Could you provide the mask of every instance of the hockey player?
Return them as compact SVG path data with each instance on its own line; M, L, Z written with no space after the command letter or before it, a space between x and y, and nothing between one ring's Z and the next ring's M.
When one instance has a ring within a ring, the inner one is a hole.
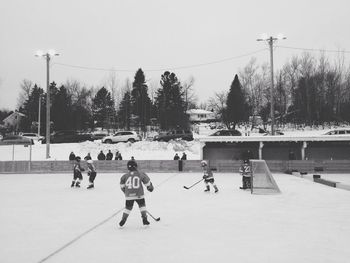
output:
M218 189L214 181L214 177L212 172L209 166L208 165L207 161L203 160L202 162L201 160L201 165L203 169L204 174L203 177L206 187L205 192L209 192L210 190L209 182L210 184L211 182L216 194L218 191Z
M154 188L147 174L137 170L137 164L135 160L130 160L127 164L128 172L121 177L120 184L121 190L124 192L126 201L125 204L125 209L120 222L118 223L121 228L125 223L132 209L135 201L138 205L141 213L142 220L144 225L148 225L150 224L147 218L147 213L145 201L144 196L143 184L146 186L148 191L152 192Z
M96 169L94 165L92 160L90 159L91 160L87 160L88 173L89 179L89 187L88 185L87 189L91 189L94 188L94 181L96 177L97 173L96 174Z
M81 172L84 171L84 168L81 167L81 163L80 162L81 158L78 156L76 156L75 159L75 163L73 169L73 180L71 186L71 187L75 187L74 186L79 188L80 186L80 184L83 179L82 174Z
M251 168L250 163L248 159L245 159L239 169L239 172L242 176L242 187L239 188L241 189L250 189L251 187Z

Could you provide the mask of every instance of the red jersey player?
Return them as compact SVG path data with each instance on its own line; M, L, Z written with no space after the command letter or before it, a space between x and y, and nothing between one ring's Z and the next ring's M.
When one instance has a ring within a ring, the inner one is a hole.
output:
M147 219L147 213L145 201L144 196L143 184L146 186L148 191L152 192L154 188L147 174L137 170L137 164L135 160L130 160L127 164L128 172L121 177L120 184L121 190L124 192L126 201L125 204L125 209L121 221L118 223L121 228L125 223L133 207L134 201L138 204L141 214L142 220L144 225L149 225L149 221Z
M202 162L201 160L201 165L203 169L203 173L204 173L203 177L206 187L205 192L209 192L210 190L209 182L212 185L214 189L216 194L218 191L218 189L215 183L214 177L212 172L209 166L208 165L207 161L203 160Z

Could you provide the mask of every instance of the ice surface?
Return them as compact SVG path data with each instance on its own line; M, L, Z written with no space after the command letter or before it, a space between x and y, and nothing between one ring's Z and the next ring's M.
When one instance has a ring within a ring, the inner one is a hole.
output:
M290 263L331 262L340 263L349 262L350 252L348 245L350 238L350 192L314 183L309 180L285 174L272 174L283 194L275 195L254 195L238 189L241 184L241 177L237 174L214 174L219 190L218 194L203 192L204 184L199 184L189 190L183 188L201 179L201 173L149 173L155 187L154 191L146 196L147 207L154 216L161 217L161 221L155 222L150 217L151 227L143 228L138 208L135 206L123 230L117 227L124 204L124 198L119 187L121 172L113 174L98 174L96 180L96 189L87 190L87 178L84 173L83 187L79 189L70 189L72 175L64 174L0 174L0 262L121 262L135 263L146 262L158 263L171 262L255 262L264 263L279 262Z

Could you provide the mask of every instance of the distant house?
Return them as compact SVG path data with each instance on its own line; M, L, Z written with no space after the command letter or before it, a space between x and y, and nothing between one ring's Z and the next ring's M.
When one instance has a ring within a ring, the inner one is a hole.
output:
M12 113L3 120L3 123L6 128L17 130L20 126L21 121L27 116L17 111L16 111Z
M201 109L189 109L191 110L187 110L186 112L189 117L190 122L209 122L214 121L216 120L215 115L215 113L213 112Z

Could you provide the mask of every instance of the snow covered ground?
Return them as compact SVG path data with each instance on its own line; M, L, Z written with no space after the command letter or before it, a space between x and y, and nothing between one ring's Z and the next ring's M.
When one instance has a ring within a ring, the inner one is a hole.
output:
M65 174L0 174L0 262L81 262L85 263L94 262L150 262L154 263L175 262L210 262L289 263L350 262L350 252L348 245L350 238L350 192L314 183L306 179L284 174L273 174L283 194L277 195L254 195L238 189L241 184L241 177L237 174L214 174L220 191L216 194L203 192L205 186L201 183L189 190L184 189L182 185L190 185L202 178L200 173L149 173L156 190L146 196L146 202L149 212L162 219L157 223L150 218L151 226L143 228L137 206L132 212L124 228L120 230L116 225L120 220L125 198L119 188L119 181L121 174L97 174L95 190L86 190L87 180L85 174L82 189L70 189L71 175Z
M72 151L83 158L89 153L91 154L92 158L96 160L98 154L101 150L106 154L110 149L115 156L116 151L119 151L122 155L123 159L130 159L132 155L138 160L172 160L176 152L181 156L184 151L187 155L187 158L191 160L199 159L200 150L199 141L179 141L163 142L143 141L131 143L104 144L99 140L92 142L88 141L80 143L70 143L50 144L50 152L51 160L68 160L69 155ZM22 145L11 146L13 145L0 145L0 161L16 160L29 160L30 156L30 147L25 147ZM32 160L46 160L46 144L35 143L32 147Z
M180 140L178 141L163 142L151 141L146 140L134 143L103 144L100 139L93 142L88 141L80 143L70 143L50 144L50 152L51 160L67 160L69 155L72 151L77 155L83 157L90 153L93 159L97 159L97 155L101 150L106 154L110 149L114 155L118 150L122 155L124 159L130 159L132 155L138 160L172 160L176 152L181 156L183 152L185 152L189 160L199 160L200 156L200 149L199 138L213 133L217 130L211 130L208 125L202 126L202 130L201 134L194 133L195 140L189 142ZM17 160L29 160L30 156L30 147L25 147L22 145L11 146L13 145L0 145L0 161ZM284 131L285 135L290 136L308 136L325 134L324 133L330 129L322 130L324 129L316 130L307 129L305 130L290 130ZM37 142L32 147L32 160L46 160L46 144L41 144ZM258 133L251 133L250 136L262 136ZM240 131L244 134L243 130Z

